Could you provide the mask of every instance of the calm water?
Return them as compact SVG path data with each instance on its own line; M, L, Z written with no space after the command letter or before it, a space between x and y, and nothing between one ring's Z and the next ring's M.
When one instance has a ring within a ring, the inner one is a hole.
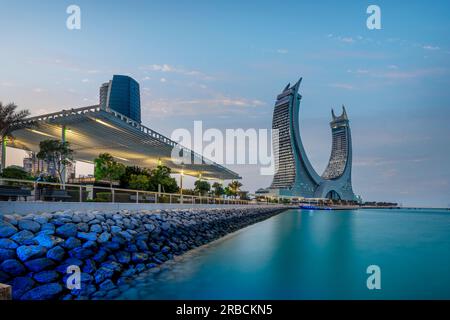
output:
M189 253L166 265L157 273L147 273L136 279L132 288L123 293L120 299L418 299L450 299L450 212L434 210L393 210L319 211L289 210L277 216L246 228L206 246ZM381 267L381 290L369 291L366 286L366 267L374 264Z

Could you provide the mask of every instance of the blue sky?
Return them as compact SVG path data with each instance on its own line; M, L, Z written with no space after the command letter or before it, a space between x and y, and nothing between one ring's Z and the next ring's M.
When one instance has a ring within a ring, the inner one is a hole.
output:
M0 51L0 102L13 102L37 114L98 103L98 86L111 78L113 74L129 74L140 82L144 124L167 135L177 128L192 129L194 120L203 120L204 128L270 128L275 97L288 82L294 82L302 75L301 134L311 161L318 172L322 172L328 160L331 140L329 128L330 108L345 104L351 121L354 153L353 182L355 192L367 200L397 201L406 205L450 206L450 89L450 2L443 1L339 1L140 1L0 1L0 37L3 47ZM242 175L245 187L251 191L270 184L271 178L259 175L257 166L231 166ZM382 30L367 30L366 25L366 7L372 3L381 7ZM71 3L81 7L81 30L66 29L66 9ZM20 161L17 153L10 152L9 163Z

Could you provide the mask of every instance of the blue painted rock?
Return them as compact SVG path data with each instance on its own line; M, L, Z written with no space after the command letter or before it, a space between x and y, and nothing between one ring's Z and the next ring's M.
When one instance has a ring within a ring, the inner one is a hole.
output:
M160 246L154 243L151 243L150 246L151 252L152 250L155 254L156 253L160 251Z
M112 251L116 251L116 250L120 249L121 246L120 243L112 241L108 241L103 244L103 247Z
M7 238L11 236L17 232L18 231L16 227L9 223L8 222L0 221L0 238Z
M74 237L77 235L78 229L76 225L72 223L67 223L61 226L56 229L56 234L64 238Z
M21 245L24 245L35 244L35 241L32 239L36 236L33 233L27 230L23 230L23 231L18 232L11 237L11 241L12 240Z
M137 247L142 251L148 251L149 249L147 243L143 240L138 240L136 243Z
M101 265L101 267L104 267L110 269L114 271L120 272L122 269L122 264L118 262L114 261L106 261L108 262L103 262Z
M10 259L3 261L0 266L0 269L9 274L13 276L17 276L22 274L26 272L25 268L21 262L15 259Z
M88 297L97 291L97 290L96 286L92 284L87 284L89 285L82 285L80 289L75 289L71 290L71 294L75 296L79 296Z
M109 279L106 280L99 285L100 290L106 291L114 289L117 286Z
M47 248L48 249L53 247L64 241L64 240L58 237L52 236L54 235L50 235L43 233L45 234L39 234L38 236L34 237L34 240L40 245Z
M86 223L78 223L77 225L79 233L80 232L88 232L89 230L89 225Z
M144 263L139 263L141 264L137 264L136 267L137 272L140 273L146 269L146 267Z
M54 266L54 262L51 260L47 258L39 258L37 259L29 260L25 262L25 266L30 270L34 272L39 272L46 269L51 267Z
M96 271L94 275L95 280L96 284L101 283L107 279L111 278L114 274L114 270L108 269L110 268L101 267Z
M171 251L170 247L166 246L164 246L161 250L161 252L165 254Z
M116 234L114 233L118 233L123 230L122 229L122 228L118 226L113 225L112 227L111 225L111 233Z
M13 299L17 300L18 299L26 292L30 290L34 286L35 282L32 278L28 277L15 277L11 283Z
M92 259L97 262L103 262L106 258L108 254L105 250L102 249L100 250L94 255Z
M62 247L58 246L53 247L55 248L50 249L47 253L47 258L49 258L55 261L61 261L64 259L65 255L65 251Z
M13 249L6 249L0 248L0 262L8 259L12 259L15 258L16 254L15 250Z
M56 271L52 270L49 270L51 271L42 271L38 273L34 274L33 278L38 282L41 283L47 283L54 282L59 279L59 275Z
M96 270L96 266L95 261L91 259L87 259L83 268L83 272L90 273L88 274L95 272Z
M54 299L58 297L58 295L60 295L63 290L63 288L60 284L56 283L49 283L51 284L47 284L36 287L30 290L24 294L21 298L21 300L45 300Z
M104 243L108 241L109 241L109 240L111 236L112 235L108 232L102 232L99 236L97 240L100 243Z
M123 277L129 277L135 274L136 274L136 269L134 267L130 267L124 271L121 275Z
M129 252L138 252L138 249L136 245L135 244L131 244L129 243L126 247L126 249L125 250Z
M39 223L32 220L24 219L20 220L18 222L19 229L23 230L27 230L35 233L39 231L41 227L41 226Z
M32 258L35 258L43 256L46 254L47 250L45 247L38 245L27 245L29 246L24 245L17 248L16 251L17 255L21 261L26 261Z
M97 247L97 243L98 242L94 241L88 240L90 241L85 242L82 247L88 249L90 249L95 250Z
M70 237L64 241L65 242L61 244L61 246L69 250L74 248L82 246L81 245L81 241L78 239L74 237Z
M130 262L131 258L131 256L129 252L124 251L120 251L116 253L115 256L120 263L127 264Z
M148 260L148 254L144 253L138 253L134 252L133 254L132 252L132 256L131 258L134 263L140 263L144 262Z
M12 240L8 239L0 239L0 249L16 249L18 246L18 244Z
M102 228L99 224L93 224L92 226L91 224L90 231L96 233L101 233L103 229Z
M81 239L93 241L96 241L97 239L97 234L93 232L88 233L86 232L78 232L77 235L78 238Z
M79 248L75 248L70 251L69 250L69 255L72 257L83 260L92 256L96 253L90 249L85 248L81 247L77 247Z

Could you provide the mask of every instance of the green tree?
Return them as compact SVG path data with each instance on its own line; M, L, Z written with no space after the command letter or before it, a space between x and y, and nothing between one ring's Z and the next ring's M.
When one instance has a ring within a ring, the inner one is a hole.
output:
M129 188L136 190L149 190L150 180L149 176L141 174L135 175L137 174L131 174L129 182Z
M172 193L178 192L179 188L175 179L170 176L171 169L165 166L159 165L151 171L150 184L150 191L158 191L158 185L160 184L163 192Z
M94 161L95 168L94 171L94 175L96 180L107 180L110 184L111 189L114 181L118 181L125 172L125 167L123 164L116 162L113 156L107 153L101 153Z
M59 180L62 186L62 189L65 189L65 177L63 177L63 168L73 161L73 151L70 147L69 142L64 142L57 140L45 140L40 142L39 146L41 150L36 154L37 158L53 164Z
M31 175L22 168L18 166L10 166L6 168L5 168L0 175L0 176L4 178L15 179L28 180L32 180L33 178Z
M1 146L0 150L1 152L0 173L6 166L6 145L7 139L13 139L13 131L24 128L34 127L35 123L31 122L20 122L30 115L30 113L28 110L24 110L16 112L17 107L14 103L10 103L4 106L0 101L0 140Z
M124 174L120 177L120 186L123 188L132 188L130 185L131 176L134 175L141 175L146 176L149 180L151 176L151 172L146 168L142 168L137 166L126 166Z
M240 190L240 188L242 185L239 181L235 180L233 180L228 186L230 194L230 195L234 196L238 196L237 195Z
M219 197L225 193L225 191L222 184L217 182L215 182L212 186L212 187L214 190L214 195L217 197Z
M205 195L206 193L210 191L211 187L210 183L204 180L196 180L194 184L195 188L196 189L194 189L197 194Z

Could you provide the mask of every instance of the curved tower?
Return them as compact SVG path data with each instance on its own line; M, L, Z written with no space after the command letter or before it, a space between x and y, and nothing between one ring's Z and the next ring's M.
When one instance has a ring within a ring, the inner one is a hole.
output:
M312 166L306 154L301 140L299 128L299 111L301 96L298 92L302 78L292 88L289 83L277 97L275 105L272 124L275 165L276 172L269 190L279 195L338 199L355 200L356 198L352 190L351 181L352 150L350 129L347 114L343 106L343 115L336 117L332 109L332 119L330 123L333 141L331 154L329 162L322 176L318 175Z

